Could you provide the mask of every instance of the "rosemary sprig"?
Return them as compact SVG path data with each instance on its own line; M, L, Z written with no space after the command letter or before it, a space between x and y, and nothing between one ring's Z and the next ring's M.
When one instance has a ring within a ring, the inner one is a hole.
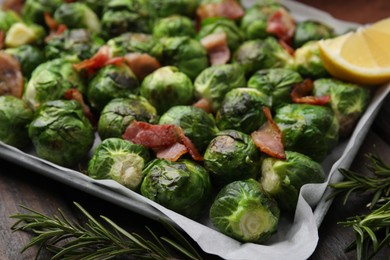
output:
M176 229L166 222L162 222L174 239L163 237L158 238L153 231L147 228L154 241L150 241L135 233L129 233L106 217L100 216L104 222L110 229L107 228L88 213L85 209L75 202L76 207L86 216L87 220L85 225L80 225L69 220L59 208L60 217L56 216L50 217L24 206L20 206L30 213L21 213L9 216L18 220L11 228L14 231L30 231L35 235L27 245L22 249L21 253L33 246L37 245L39 248L35 258L37 259L42 249L45 248L54 254L51 259L81 259L85 260L94 259L111 259L120 256L127 256L136 259L155 259L159 260L168 259L176 259L168 249L173 249L176 254L184 255L188 259L201 259L200 255L191 245Z

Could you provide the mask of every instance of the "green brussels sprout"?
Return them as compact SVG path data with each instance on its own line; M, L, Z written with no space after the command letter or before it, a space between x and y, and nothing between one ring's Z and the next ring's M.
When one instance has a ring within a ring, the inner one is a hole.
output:
M273 234L277 231L280 215L280 211L275 200L267 195L263 190L259 183L253 179L246 179L233 182L225 186L218 194L210 208L210 218L213 225L221 232L240 241L245 242L261 243L267 240Z
M147 162L150 160L150 155L148 150L144 146L132 143L132 142L118 138L108 138L101 142L95 149L91 158L88 163L88 175L95 179L112 179L130 189L135 191L139 188L144 176L142 171Z
M218 131L215 121L212 115L207 114L204 110L197 108L193 106L174 106L162 115L159 121L159 124L173 124L181 127L184 133L194 144L199 151L203 152L206 148L210 142L215 136Z
M150 35L141 33L125 33L117 37L110 39L107 43L111 50L114 56L123 56L129 53L146 53L160 60L162 56L162 45L157 41Z
M173 15L168 17L160 19L155 23L153 30L153 36L157 38L168 37L183 36L187 36L193 39L196 35L195 27L193 21L187 17L178 15Z
M209 67L202 71L197 77L194 82L195 91L198 98L204 98L210 101L212 106L212 111L217 111L220 107L222 101L227 93L231 90L235 88L246 87L246 81L245 76L241 67L237 64L224 64L226 65L221 65Z
M144 98L140 96L131 95L126 98L117 98L113 99L105 106L100 115L97 128L99 135L102 140L113 137L121 138L123 133L126 129L134 120L147 122L152 124L157 122L157 113L155 108Z
M274 68L272 69L266 69L260 70L256 72L249 78L248 83L248 87L256 89L265 95L269 97L269 107L275 108L288 103L291 103L291 99L290 94L292 89L292 85L303 81L302 77L295 71L290 69L282 68Z
M204 154L204 167L208 170L213 181L218 184L224 185L237 180L241 180L251 178L256 178L259 173L260 175L261 159L261 154L249 135L233 130L226 130L218 133L216 137L211 141Z
M111 0L80 0L79 2L86 4L91 10L93 10L98 17L101 17L103 13L103 9L107 6L110 1Z
M13 48L28 44L34 44L38 45L42 43L45 35L45 31L43 27L39 25L32 23L27 24L23 22L17 22L12 25L9 29L6 35L4 42L7 48Z
M44 103L29 126L28 132L38 157L42 158L59 165L64 166L73 166L82 160L88 153L91 148L94 141L94 131L92 126L86 117L83 113L80 103L73 100L55 100Z
M268 96L255 89L247 88L236 88L227 93L216 116L217 126L221 130L233 129L248 134L258 129L266 120L262 108L264 106L268 106L269 100Z
M199 0L167 0L163 1L159 0L149 0L147 1L149 10L151 14L152 15L156 17L165 17L176 14L192 17L195 16L195 12L198 6L199 2Z
M98 17L86 4L76 2L74 3L65 3L59 6L54 13L54 18L57 22L61 24L65 24L68 28L72 29L77 28L84 28L88 30L93 33L101 33L101 28L100 21Z
M25 78L30 78L31 74L35 68L46 61L45 56L42 50L39 48L35 46L29 45L22 45L22 46L15 48L10 48L3 50L7 53L11 55L16 58L19 62L21 66L22 73Z
M288 104L277 109L274 119L282 133L284 149L299 152L306 155L319 162L323 160L330 150L334 147L338 140L338 131L339 127L338 122L331 109L327 107L323 106L304 104Z
M304 44L310 41L314 41L333 37L334 33L333 28L330 27L318 21L306 20L307 21L297 22L296 27L293 39L293 44L294 48L298 48L302 46Z
M156 109L160 115L167 111L170 107L178 105L189 105L193 101L194 95L194 87L189 77L185 74L179 71L179 69L173 66L166 66L156 70L145 78L141 85L141 95L147 99Z
M0 9L0 31L5 32L7 32L12 25L18 22L22 22L22 20L19 15L15 12L11 10L4 10Z
M290 211L295 211L300 190L303 185L309 183L319 183L324 182L325 178L324 172L320 164L309 157L299 153L290 151L285 151L286 155L286 160L281 160L270 157L263 160L262 165L262 174L260 182L264 190L277 201L280 208Z
M273 4L255 5L245 11L245 15L243 16L240 24L240 28L244 35L246 39L250 40L259 39L263 39L271 35L265 30L267 29L268 17L276 11L280 9L285 9L283 6L277 3L271 3Z
M211 34L223 32L226 34L227 42L229 48L232 52L237 49L239 45L243 42L243 37L242 33L234 21L226 18L214 17L202 20L201 27L196 38L201 39Z
M109 101L115 98L121 98L127 97L131 94L139 94L139 82L136 76L128 66L123 64L124 65L107 65L100 69L88 84L87 97L90 104L93 109L99 112L106 106Z
M271 37L268 37L264 40L250 40L245 42L238 48L234 54L233 58L233 62L238 64L244 68L246 76L251 76L255 72L261 69L274 68L293 68L294 64L294 60L292 56L281 46L275 38Z
M302 46L296 49L294 53L295 64L297 72L301 74L303 77L312 78L320 78L325 77L329 75L323 64L320 54L320 50L317 41L312 41L306 43Z
M127 32L136 32L151 33L154 21L149 17L149 13L146 5L143 0L113 0L108 2L104 11L103 15L101 19L102 29L102 33L105 38L109 39L120 35Z
M370 93L369 89L363 87L355 84L349 83L334 79L329 78L327 79L318 79L314 81L313 95L318 96L331 95L330 105L339 123L339 134L343 137L350 135L357 121L365 110L370 99Z
M35 109L39 107L41 103L51 100L61 99L64 95L66 91L72 88L76 88L83 94L85 90L85 86L79 74L76 72L71 63L63 59L59 58L40 64L33 72L30 79L27 84L25 92L23 97L30 106Z
M164 56L163 64L168 67L169 65L178 67L180 71L184 73L192 80L196 78L201 71L208 67L208 58L206 49L202 46L200 42L194 39L187 37L184 36L180 37L170 37L162 38L161 42L163 46L163 58Z
M102 39L96 36L91 34L88 30L80 28L82 29L71 29L66 31L59 35L54 35L44 47L45 55L47 59L53 59L61 57L76 62L80 60L85 60L91 58L105 42Z
M200 217L201 213L206 209L211 193L211 184L207 171L201 166L192 161L183 159L176 162L172 162L164 159L155 159L148 164L144 170L144 179L141 185L141 194L146 197L172 210L194 219Z
M26 146L30 141L28 134L28 125L33 119L34 114L32 110L23 100L10 95L5 96L0 96L0 141L15 147L22 148Z
M42 25L46 25L44 17L45 12L46 13L53 14L56 9L62 4L64 3L64 0L26 0L23 6L22 11L22 16L25 21L29 22L33 22Z

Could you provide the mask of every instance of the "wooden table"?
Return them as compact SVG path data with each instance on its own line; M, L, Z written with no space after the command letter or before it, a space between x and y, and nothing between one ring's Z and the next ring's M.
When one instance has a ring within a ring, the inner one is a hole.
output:
M145 224L153 229L160 229L160 225L142 216L114 205L78 190L69 187L2 159L0 159L0 260L33 259L37 248L33 248L21 255L19 252L24 245L28 243L31 237L28 233L20 232L13 233L9 228L15 221L8 216L21 211L18 205L24 205L49 215L56 213L58 208L62 209L67 215L79 220L84 220L73 204L75 200L96 216L101 215L109 217L127 230L143 233ZM319 230L319 240L318 247L310 259L355 259L355 252L345 253L344 248L354 239L352 230L344 228L336 223L343 220L350 216L362 213L365 209L364 205L369 201L367 196L354 196L347 206L343 206L340 198L336 199L332 205ZM390 0L370 1L357 0L353 1L334 1L306 0L301 2L317 7L332 14L336 17L345 20L363 23L374 22L382 18L390 16ZM352 166L356 171L365 171L364 165L365 161L364 155L368 152L376 152L381 155L390 163L390 124L388 120L390 116L390 97L388 97L364 142ZM390 254L389 250L385 250L377 259L386 259ZM40 259L48 259L50 255L45 251ZM204 259L215 259L215 257L205 254Z

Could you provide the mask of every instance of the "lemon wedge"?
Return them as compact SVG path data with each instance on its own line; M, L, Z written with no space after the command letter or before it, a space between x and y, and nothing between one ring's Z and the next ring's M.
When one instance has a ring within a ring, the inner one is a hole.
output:
M344 80L364 85L374 85L384 83L390 80L390 17L367 27L361 27L354 32L350 32L332 39L323 40L319 41L320 53L325 67L332 76Z

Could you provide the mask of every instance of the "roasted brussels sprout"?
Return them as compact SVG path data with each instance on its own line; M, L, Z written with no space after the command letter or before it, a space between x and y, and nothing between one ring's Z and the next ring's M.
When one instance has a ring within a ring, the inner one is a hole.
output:
M293 44L294 48L298 48L302 46L304 44L310 41L314 41L322 39L330 38L334 36L333 28L330 27L322 23L317 21L308 20L306 21L298 22L296 25L295 33L293 39Z
M262 169L261 184L264 190L277 201L280 208L289 211L294 211L298 200L300 189L304 184L311 183L321 183L326 179L321 165L307 156L296 152L286 151L286 160L281 160L270 157L263 160L262 165Z
M162 56L162 45L150 35L141 33L125 33L117 37L110 39L107 43L111 50L114 56L123 56L129 53L146 53L160 60Z
M110 0L105 8L103 15L101 19L102 30L102 34L105 38L109 39L127 32L136 32L151 33L154 21L149 17L149 12L146 5L143 0Z
M85 90L85 86L82 80L78 74L74 69L71 63L61 58L60 59L56 59L40 64L33 72L30 79L27 84L26 89L24 94L24 98L31 107L35 109L39 107L41 103L51 100L61 99L64 95L66 91L72 88L76 88L83 94Z
M93 33L101 33L101 28L100 21L97 15L86 5L82 3L76 2L74 3L65 3L59 6L54 13L54 18L57 22L61 24L65 24L69 29L78 28L84 28L88 30Z
M208 170L213 181L218 184L224 185L237 180L241 180L251 178L256 178L259 173L260 175L261 155L259 149L257 148L249 135L233 130L227 130L217 133L216 137L211 141L204 154L204 167Z
M194 81L194 85L196 93L197 98L204 98L210 101L214 111L218 110L227 92L233 89L247 86L246 85L246 81L242 68L237 64L224 64L226 65L221 65L209 67L202 71Z
M286 150L299 152L306 155L319 162L323 160L330 150L334 147L338 140L338 136L339 124L331 109L327 107L323 106L304 104L288 104L277 109L274 119L282 133L284 146Z
M247 40L259 39L263 39L271 35L267 31L268 18L271 14L280 9L285 9L283 6L277 3L270 4L264 4L260 5L258 4L253 6L245 11L245 15L243 16L240 24L240 28L244 35Z
M280 45L276 39L272 37L269 37L264 40L252 40L244 42L236 51L233 57L233 62L237 63L244 68L246 76L250 77L253 73L260 69L275 68L294 68L294 60L292 56Z
M11 10L4 10L0 9L0 31L5 32L7 32L10 27L14 24L18 22L22 22L22 20L19 15L15 12Z
M30 107L21 99L15 97L10 95L5 96L0 96L0 141L15 147L22 148L27 145L30 141L28 135L28 126L33 119L34 114Z
M245 242L261 243L268 239L271 235L277 231L280 215L280 211L275 200L267 195L263 190L259 183L253 179L247 179L233 182L227 185L219 192L210 209L210 218L214 226L221 232L240 241Z
M105 106L100 115L98 123L98 131L99 135L102 140L106 139L110 137L114 137L121 138L128 125L130 125L134 120L147 122L150 123L157 123L157 113L155 108L144 98L140 96L131 95L126 98L116 98L112 100Z
M137 78L129 67L124 64L119 65L108 65L101 68L88 84L87 97L90 103L91 107L95 110L99 112L106 106L109 101L115 98L127 97L131 94L139 94L139 83Z
M217 113L216 118L218 128L221 130L233 129L248 134L258 129L266 121L262 108L264 106L269 106L269 97L255 89L247 88L238 88L232 90L226 94L221 106Z
M194 144L199 151L204 151L210 142L215 136L218 131L215 121L212 115L207 114L204 110L197 108L193 106L174 106L162 115L159 121L159 124L173 124L179 126L183 129L184 133Z
M317 41L312 41L306 43L302 46L296 49L294 53L295 63L297 72L301 74L303 77L314 78L320 78L325 77L329 75L323 64L320 54L320 50Z
M95 148L92 158L88 161L88 175L95 179L112 179L132 190L138 190L144 176L142 171L147 162L150 160L149 150L141 145L135 144L129 141L118 138L107 138Z
M161 68L160 68L147 76L143 81L141 87L141 95L147 99L156 109L160 115L167 111L170 107L178 105L189 105L193 101L194 95L194 87L189 77L185 74L179 71L179 69L173 66L166 66Z
M193 21L187 17L178 15L173 15L168 17L160 19L155 23L153 30L153 36L157 38L168 37L183 36L187 36L193 39L196 35L195 27Z
M3 50L7 53L13 56L19 61L23 75L26 78L30 78L32 71L38 66L46 60L43 51L39 48L35 46L29 45L22 45L22 46L15 48L10 48Z
M228 46L232 52L237 49L237 48L243 41L243 36L240 30L234 21L226 18L218 18L212 17L214 18L209 18L202 20L201 27L196 38L201 39L211 34L216 33L224 32L226 34Z
M12 25L9 29L6 35L4 43L7 48L12 48L17 47L28 44L37 44L35 45L41 44L45 35L45 31L43 27L39 25L33 23L27 24L23 22L17 22Z
M80 103L72 100L55 100L44 103L29 126L29 137L32 142L38 157L45 159L59 165L70 167L80 162L87 154L91 148L94 140L94 134L93 127L83 113Z
M161 42L163 45L163 54L164 60L162 61L164 65L168 66L170 65L178 67L180 71L184 73L192 80L196 78L201 71L208 67L208 59L206 49L202 46L200 42L194 39L187 37L181 36L183 37L170 37L162 38Z
M44 14L46 13L53 14L56 9L65 1L63 0L26 0L23 6L22 11L22 16L25 21L29 22L33 22L41 25L45 25Z
M98 17L101 17L103 13L103 9L107 6L110 1L111 0L80 0L79 2L86 4L91 10L93 10Z
M368 89L358 85L330 78L326 79L322 79L314 80L314 84L313 95L318 96L331 95L330 105L339 123L339 134L343 137L350 135L357 121L365 110L370 99L370 92Z
M102 39L96 36L91 34L88 30L84 29L72 29L66 31L59 35L53 35L47 43L44 48L46 59L53 59L61 57L75 62L91 58L105 42Z
M159 17L165 17L176 14L192 17L195 15L195 11L198 6L199 2L199 0L167 0L163 1L159 0L147 0L149 11L150 12L152 16Z
M248 87L256 89L265 95L269 97L269 107L275 108L288 103L291 103L291 99L290 94L292 89L292 85L300 82L304 79L295 71L290 69L280 68L274 68L272 69L266 69L260 70L256 72L249 78L248 83Z
M198 218L206 208L211 194L211 186L209 176L206 170L201 166L192 161L183 159L176 162L172 162L164 159L155 159L148 164L144 170L144 179L141 185L141 194L146 197L168 208L191 218Z

